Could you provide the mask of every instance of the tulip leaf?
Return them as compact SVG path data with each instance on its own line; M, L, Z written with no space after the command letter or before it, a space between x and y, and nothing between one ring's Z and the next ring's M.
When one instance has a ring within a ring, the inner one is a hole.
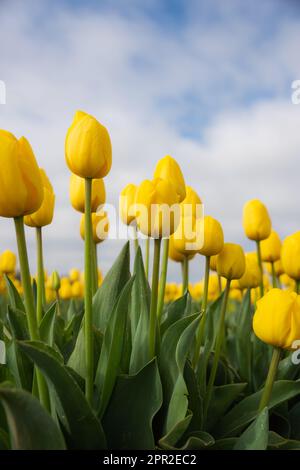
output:
M257 417L253 423L246 429L238 439L234 446L234 450L266 450L268 444L269 422L268 409L266 406Z
M268 450L300 450L300 440L291 439L287 439L272 431L269 432Z
M148 338L149 332L149 319L150 297L150 289L146 277L140 248L139 248L136 255L134 269L135 279L133 285L131 299L131 309L130 307L131 317L132 347L129 370L131 374L135 374L146 365L149 360L149 342Z
M54 344L54 333L56 314L56 303L53 303L48 310L44 315L41 322L39 327L40 335L41 340L45 342L47 344L51 346L55 345Z
M164 431L166 434L180 421L185 418L188 406L187 389L183 374L185 365L191 345L194 339L196 330L199 323L199 315L195 314L182 318L168 328L163 336L159 358L159 365L161 373L165 400L165 422Z
M262 394L262 389L260 391L248 396L242 400L229 411L219 422L215 430L216 435L223 437L229 437L234 436L248 424L255 419L258 413L259 402ZM300 394L300 380L294 381L278 381L274 383L272 394L268 408L270 409Z
M75 347L69 359L67 365L71 368L79 375L83 378L85 377L86 366L85 363L85 347L84 326L83 322L76 340ZM94 368L95 368L94 372L96 372L96 369L99 358L103 337L101 333L95 328L93 328L94 342L93 340L94 350Z
M12 308L20 310L24 312L25 312L25 307L20 295L11 279L6 275L5 274L5 278L7 289L9 301L11 305Z
M28 331L27 320L26 314L23 311L16 308L12 308L12 307L8 305L7 310L7 316L8 322L12 336L16 339L21 340L25 340L29 339L29 335Z
M102 284L95 295L93 301L93 308L94 324L101 332L105 331L108 322L113 311L113 308L123 288L130 278L130 263L129 242L127 242L111 268L106 275Z
M185 417L180 421L176 423L172 429L170 429L168 433L159 440L159 447L163 449L175 449L175 446L177 443L181 438L188 428L191 422L193 416L191 412L189 411Z
M99 393L99 400L98 404L99 415L102 416L108 404L120 367L122 356L126 324L131 291L134 280L134 275L127 283L123 289L114 307L106 328L97 369L95 382Z
M212 393L209 409L208 408L207 429L210 431L218 421L222 418L229 408L233 403L245 389L247 385L246 383L234 383L214 387Z
M155 442L152 429L152 424L153 418L161 407L162 401L162 388L156 360L155 358L135 375L126 375L118 377L108 406L103 417L103 425L107 438L109 448L120 449L155 449Z
M174 323L184 316L185 316L191 313L190 295L188 290L183 296L168 305L166 311L164 320L161 325L161 335L163 335L166 330Z
M249 384L251 384L252 380L251 374L252 366L252 320L251 303L250 292L249 288L243 299L240 312L238 312L238 322L237 329L235 334L234 343L236 347L236 354L238 370L241 378Z
M67 422L68 426L66 430L67 434L68 442L71 448L82 449L103 449L106 445L104 433L100 423L87 402L80 388L72 376L67 369L62 363L58 354L54 349L40 342L29 341L20 343L20 346L43 372L50 383L54 387L58 401L57 409L62 422Z
M203 416L203 401L200 392L196 375L194 370L189 360L185 363L184 376L188 392L188 408L192 413L192 418L188 428L187 432L191 433L191 432L200 430L202 428Z
M50 416L40 404L38 400L29 393L19 389L7 388L2 386L0 389L0 400L4 408L6 415L9 429L12 447L15 450L61 450L65 449L64 439L60 430Z

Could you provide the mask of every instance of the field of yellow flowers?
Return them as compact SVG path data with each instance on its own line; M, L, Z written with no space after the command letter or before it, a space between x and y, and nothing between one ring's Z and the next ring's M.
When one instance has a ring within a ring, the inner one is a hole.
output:
M220 221L204 213L201 199L195 190L186 184L180 167L172 157L166 156L157 163L153 178L138 185L128 184L120 193L119 215L122 222L134 231L134 240L127 241L104 278L98 266L97 248L108 236L109 222L104 206L106 199L104 180L112 166L112 149L108 130L93 117L83 112L77 112L66 136L65 149L66 162L70 170L70 200L74 209L81 213L80 234L84 241L84 273L74 268L67 275L56 271L48 275L43 263L43 236L54 215L55 195L45 171L39 167L29 142L23 136L19 139L8 131L0 130L0 216L13 219L19 257L7 250L0 255L0 353L0 449L50 450L59 449L235 450L300 449L300 375L298 350L300 339L300 232L287 236L283 243L273 228L267 208L258 200L250 200L244 205L243 222L245 236L253 242L253 252L245 253L241 245L225 241ZM35 275L30 274L26 244L25 227L36 232L37 267ZM204 267L204 279L194 284L189 283L189 263L195 256ZM175 262L182 268L179 283L168 283L168 262Z

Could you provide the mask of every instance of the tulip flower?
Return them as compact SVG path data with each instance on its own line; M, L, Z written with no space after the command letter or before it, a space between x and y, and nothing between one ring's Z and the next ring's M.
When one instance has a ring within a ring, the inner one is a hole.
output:
M85 211L85 180L82 178L74 174L71 174L70 179L70 201L73 208L79 212L84 213ZM106 194L105 185L103 179L99 178L100 179L93 179L92 182L91 205L91 209L92 213L95 212L105 204L106 198Z
M167 155L158 162L156 166L154 174L154 178L158 178L169 181L173 185L178 197L178 202L182 202L186 196L186 188L184 178L180 167L174 158L169 155Z
M35 212L24 217L24 222L27 226L36 228L37 263L37 318L38 324L41 322L43 314L43 304L44 306L46 301L45 288L44 267L43 254L42 227L51 224L53 218L55 199L55 195L53 191L53 188L44 170L40 168L40 171L44 193L43 201L39 209Z
M208 408L210 403L212 391L215 380L218 365L220 357L224 334L226 310L227 306L231 283L232 280L241 278L244 274L246 265L244 252L241 246L233 243L225 243L222 250L219 254L217 260L217 271L219 275L227 279L221 310L216 340L214 357L204 401L204 421L206 420Z
M68 300L72 298L72 287L69 281L67 279L67 282L62 282L59 291L59 295L62 300Z
M154 356L155 352L156 321L157 315L157 308L159 269L161 241L162 237L169 237L175 230L179 221L176 209L178 209L178 197L173 185L167 180L156 178L152 181L148 180L143 181L136 191L136 219L139 230L146 236L155 238L154 243L153 269L152 272L152 288L151 292L150 313L149 346L150 359Z
M10 274L15 273L16 269L16 255L12 252L10 250L6 250L1 254L0 259L0 271L1 273Z
M281 258L283 266L284 272L289 276L296 281L296 289L298 294L300 291L300 231L299 231L285 238L283 242L281 254Z
M273 285L273 287L277 287L277 282L275 268L274 263L280 259L281 249L281 241L278 234L273 229L268 238L260 242L261 254L261 258L263 262L267 262L271 264L271 270Z
M65 145L66 162L71 172L82 178L96 179L105 177L110 172L112 161L112 151L110 138L107 129L92 116L81 111L77 111L74 117L72 124L67 133Z
M65 147L65 154L67 164L72 173L85 179L85 286L85 311L84 315L85 333L86 376L85 391L87 400L91 405L93 398L94 354L92 320L93 274L92 257L93 244L92 235L92 179L104 178L110 172L112 161L112 151L110 138L107 129L93 117L79 110L75 115L73 122L67 133Z
M83 285L78 280L74 282L73 283L71 286L72 296L74 298L81 298L83 295Z
M133 228L134 236L134 241L135 251L137 251L139 245L138 240L136 225L136 214L135 203L137 188L137 186L133 184L129 184L121 191L119 201L119 211L120 217L122 221L125 225L129 225Z
M43 199L43 186L40 171L38 166L32 148L26 138L22 136L18 141L12 133L0 129L0 216L14 218L20 266L29 334L31 340L39 340L39 331L36 318L34 300L31 282L24 228L24 216L36 212L41 206ZM40 371L36 369L37 384L40 401L47 409L49 406L48 392L46 383Z
M263 277L263 271L261 255L261 241L266 239L270 236L271 232L271 220L267 209L263 203L259 200L255 199L249 201L244 205L243 214L243 224L245 233L248 238L256 242L258 263L261 271ZM261 296L265 295L264 294L264 287L262 282L260 288Z
M80 278L80 271L76 268L72 268L69 272L69 278L71 282L72 283L73 283L79 280Z
M268 405L271 395L272 389L281 355L282 349L292 349L294 342L299 340L300 336L300 296L293 292L287 292L276 288L270 290L266 295L257 302L257 308L253 318L253 329L257 337L266 343L273 346L273 354L264 390L261 399L259 410L261 410Z
M258 264L256 259L253 259L252 254L253 253L247 253L245 256L245 271L241 278L239 279L238 280L238 284L240 288L241 289L256 288L260 285L261 281L261 272Z

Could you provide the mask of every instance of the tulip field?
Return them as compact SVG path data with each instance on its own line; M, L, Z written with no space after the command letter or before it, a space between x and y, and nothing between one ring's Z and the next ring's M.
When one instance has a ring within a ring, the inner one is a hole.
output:
M289 235L281 242L265 205L256 199L245 202L243 214L235 214L243 226L246 241L251 240L253 251L245 253L241 245L227 239L221 222L203 212L203 202L196 188L191 188L176 160L168 155L159 160L148 180L120 188L119 218L134 234L133 239L126 241L107 272L103 274L97 260L109 232L110 224L106 210L105 178L113 169L112 147L108 130L94 117L78 110L66 135L65 160L70 172L70 209L81 213L79 232L84 242L84 272L74 267L70 271L49 273L44 263L43 240L55 214L55 193L45 169L40 168L31 146L25 137L18 138L6 130L0 130L0 217L11 218L11 232L16 238L16 254L6 249L0 257L0 450L151 450L155 451L264 450L300 449L300 295L300 231ZM37 266L35 272L30 272L25 234L33 230L36 235ZM189 278L189 264L197 262L204 278L193 284ZM167 273L171 262L178 265L178 281L171 283Z

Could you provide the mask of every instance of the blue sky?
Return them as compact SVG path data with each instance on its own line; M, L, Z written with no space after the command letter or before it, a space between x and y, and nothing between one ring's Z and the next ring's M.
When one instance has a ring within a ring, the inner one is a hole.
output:
M291 104L291 82L299 78L300 8L298 1L268 0L249 2L242 0L168 0L114 0L98 1L2 0L0 4L1 27L0 34L0 79L5 81L7 88L7 104L0 106L0 127L29 138L40 164L51 177L57 196L56 214L52 226L45 230L46 266L65 270L75 265L82 265L82 244L78 234L79 215L70 208L68 198L68 183L69 173L64 160L64 137L75 110L82 109L95 115L110 130L113 146L113 168L106 181L108 203L116 203L120 189L129 182L137 183L151 176L157 160L169 153L180 162L188 184L196 189L203 200L206 212L219 219L223 226L226 240L242 243L247 250L252 247L244 237L241 225L242 208L245 201L254 197L261 198L269 208L274 227L282 237L299 229L298 181L300 138L299 127L300 107ZM107 241L100 251L101 264L106 271L122 243ZM0 237L3 247L16 248L10 221L0 220ZM195 280L201 274L201 263L194 261L191 274ZM34 270L34 235L29 230L28 238ZM176 279L177 266L171 266L170 277Z

